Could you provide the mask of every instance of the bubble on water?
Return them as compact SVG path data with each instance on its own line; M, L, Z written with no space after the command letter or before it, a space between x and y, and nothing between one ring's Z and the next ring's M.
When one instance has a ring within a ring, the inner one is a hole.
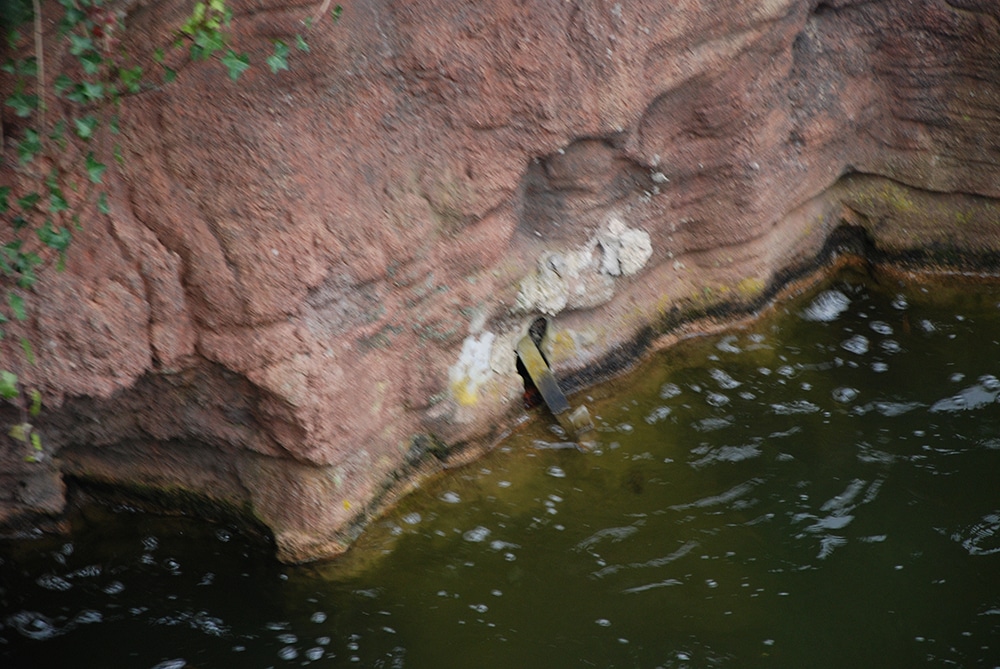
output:
M887 323L883 321L877 320L872 322L868 325L872 330L879 334L887 336L893 334L893 328Z
M287 644L292 644L297 643L298 639L296 635L292 633L285 633L277 635L276 639L282 643Z
M595 619L595 623L600 626L605 627L610 627L611 623L608 619L604 618L600 618L596 620Z
M898 353L902 351L902 347L897 341L890 339L885 339L880 344L880 348L887 353L893 354Z
M327 636L316 637L316 643L321 646L328 646L331 642L331 638Z
M729 335L724 337L716 344L716 348L721 351L731 353L742 353L741 349L734 344L739 338L735 335Z
M659 396L663 399L670 399L679 395L682 393L681 387L674 383L666 383L660 387Z
M656 408L645 417L645 421L649 424L654 424L663 420L669 416L673 411L667 406L661 406Z
M967 528L952 534L952 540L959 542L968 553L973 556L982 556L1000 553L1000 511L984 515L980 521Z
M458 494L451 491L447 491L442 494L439 498L441 501L452 504L456 504L461 502L461 499Z
M298 658L299 654L299 650L293 646L286 646L278 651L278 657L283 660L290 661Z
M726 389L733 389L742 385L741 382L737 381L724 371L719 369L711 369L709 372L710 376L716 381L721 388Z
M493 589L492 591L491 589L491 595L498 597L502 596L503 592L497 589Z
M905 296L899 293L894 299L891 304L892 307L898 310L906 310L909 306L908 302Z
M150 669L182 669L187 666L186 660L178 658L164 661L155 665Z
M628 423L621 423L615 427L616 431L626 434L631 433L634 429L632 425Z
M832 396L835 401L843 403L848 403L856 399L859 394L857 389L849 387L839 387L832 391Z
M113 595L119 594L124 591L125 587L123 583L117 580L111 582L104 587L103 590L104 594Z
M324 623L327 619L327 614L321 611L317 611L312 614L310 618L311 622L319 624Z
M782 376L787 378L791 378L795 373L795 369L788 365L784 365L778 368L777 373Z
M486 613L488 610L488 606L480 603L481 604L469 604L469 608L479 613Z
M819 294L800 315L804 320L816 322L832 322L841 316L850 306L850 299L843 293L837 290L828 290Z
M101 612L91 609L86 609L75 615L74 622L78 624L86 624L99 623L103 621L103 615Z
M322 658L324 651L321 647L313 647L307 650L306 650L304 654L308 660L312 661L316 661Z
M716 407L724 406L730 402L730 398L727 396L720 393L710 392L706 396L706 402L710 405Z
M35 581L39 586L48 590L57 591L67 591L73 587L71 583L65 579L56 575L48 574L40 577Z
M157 549L159 545L159 542L157 538L153 536L149 536L142 539L142 544L143 548L147 551L152 551Z
M841 343L840 347L845 350L858 355L863 355L869 351L869 341L864 335L856 334Z
M818 412L820 407L806 400L798 400L786 403L776 403L771 405L771 409L778 415L785 415L808 414Z
M46 640L56 636L61 632L53 620L41 613L32 611L20 611L6 619L6 623L15 629L24 636L36 640Z
M492 550L499 551L507 549L515 549L520 548L520 545L505 541L499 540L494 540L490 542L490 547Z
M407 524L411 525L415 525L421 522L422 518L420 513L416 512L412 512L403 516L402 521Z
M552 465L546 471L547 475L557 478L565 478L566 474L564 470L558 466Z
M463 535L463 539L468 542L477 543L484 541L489 536L491 532L489 529L483 526L477 526L476 528L466 531Z
M223 529L218 529L215 533L216 538L221 542L225 543L230 541L232 537L232 533L227 530Z
M511 486L511 482L509 481L503 480L497 482L497 486L501 488L507 488Z
M871 366L872 371L878 373L882 373L888 371L888 365L883 362L874 362Z

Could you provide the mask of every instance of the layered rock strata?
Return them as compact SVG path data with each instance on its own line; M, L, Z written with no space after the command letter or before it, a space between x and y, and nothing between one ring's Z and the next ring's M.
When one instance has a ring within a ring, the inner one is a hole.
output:
M256 518L274 534L280 558L296 562L338 554L370 513L470 444L488 444L523 408L513 346L537 315L550 317L547 357L568 379L595 379L686 315L759 306L785 272L810 265L834 230L849 225L879 251L940 262L990 261L1000 250L1000 8L989 0L579 2L494 2L371 0L345 3L341 22L320 21L309 33L311 50L276 75L256 66L234 84L217 62L190 63L173 84L129 98L122 107L123 166L112 179L109 216L94 216L77 232L63 273L49 272L27 322L0 343L0 356L13 361L20 334L36 342L38 363L19 372L45 392L45 460L29 465L12 441L0 453L0 523L22 529L63 513L68 482L86 481L218 504ZM233 44L262 62L272 39L294 35L316 7L265 1L235 4ZM185 13L185 3L167 0L129 8L130 49L167 45ZM17 162L6 142L6 164Z

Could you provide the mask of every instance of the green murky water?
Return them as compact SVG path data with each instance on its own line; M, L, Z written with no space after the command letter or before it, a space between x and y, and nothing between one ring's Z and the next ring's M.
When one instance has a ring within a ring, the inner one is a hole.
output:
M131 513L90 510L71 538L0 546L0 666L7 667L435 667L996 667L1000 659L1000 288L875 285L847 273L745 330L683 343L620 382L593 390L587 402L599 425L600 447L590 455L559 448L560 437L542 421L530 424L485 459L429 485L372 528L347 559L319 567L285 568L230 529Z

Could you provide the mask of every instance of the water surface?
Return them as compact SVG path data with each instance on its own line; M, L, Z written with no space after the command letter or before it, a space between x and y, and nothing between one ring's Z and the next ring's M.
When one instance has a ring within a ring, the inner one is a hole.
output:
M4 544L0 549L0 666L9 667L436 667L1000 667L1000 290L990 286L878 283L847 272L745 329L684 343L655 357L630 376L573 399L587 402L599 426L599 447L587 455L565 447L557 429L544 419L531 422L481 461L429 483L370 529L346 559L311 567L282 567L258 544L225 527L98 508L85 511L70 538Z

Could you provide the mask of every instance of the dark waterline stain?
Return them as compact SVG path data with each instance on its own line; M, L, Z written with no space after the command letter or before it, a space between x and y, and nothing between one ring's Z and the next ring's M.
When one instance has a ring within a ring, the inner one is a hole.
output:
M531 423L475 464L429 483L369 529L345 558L323 565L291 567L278 564L254 541L225 526L97 508L86 509L69 538L0 544L0 666L14 668L59 666L175 669L217 667L832 667L998 666L1000 650L1000 287L868 281L848 271L743 329L686 342L655 357L626 377L588 391L600 444L590 455L558 448L562 437L542 421Z

